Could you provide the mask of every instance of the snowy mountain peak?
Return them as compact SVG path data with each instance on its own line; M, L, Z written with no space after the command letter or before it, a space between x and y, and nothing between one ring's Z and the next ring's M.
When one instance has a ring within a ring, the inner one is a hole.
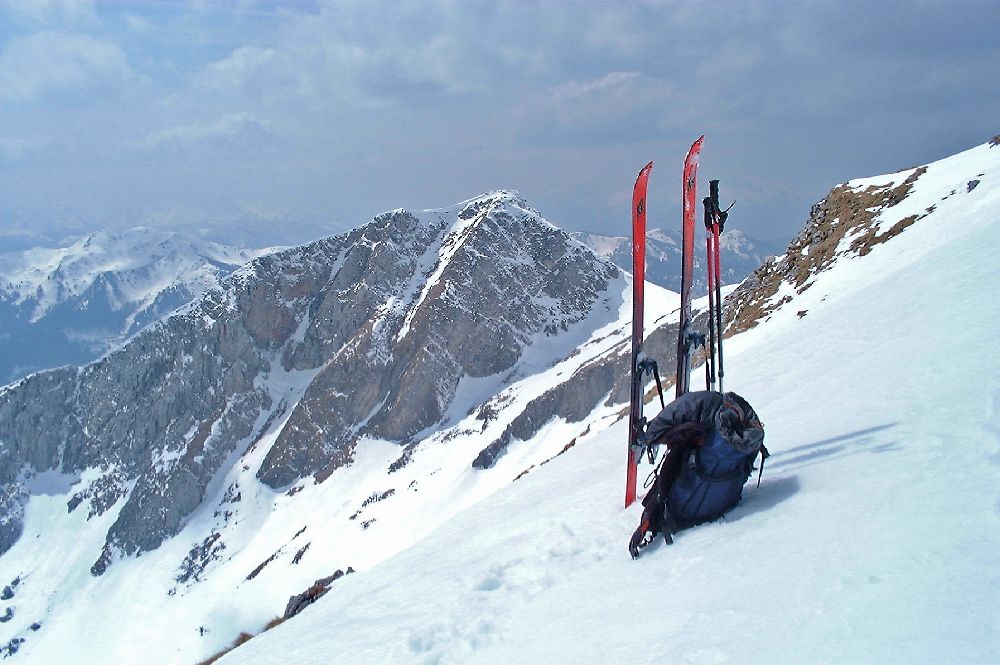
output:
M662 229L655 228L647 230L647 239L656 241L670 245L678 245L677 234L668 234Z
M524 208L529 208L525 200L520 196L519 192L515 190L497 189L482 194L476 197L467 200L457 205L465 207L484 203L498 205L513 205Z
M463 219L472 219L481 215L484 211L495 210L519 211L530 214L547 224L539 212L530 206L524 198L516 191L500 189L491 191L444 208L426 210L415 214L422 218L441 219L445 218L452 219L456 217Z

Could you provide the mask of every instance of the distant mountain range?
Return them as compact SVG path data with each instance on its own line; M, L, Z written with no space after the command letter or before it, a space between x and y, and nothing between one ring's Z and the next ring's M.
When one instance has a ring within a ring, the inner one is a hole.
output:
M39 369L89 362L110 350L142 328L219 284L220 280L250 260L272 250L246 250L218 244L193 235L142 228L117 231L98 231L59 247L39 247L0 254L0 386Z
M723 284L735 284L740 282L763 263L768 257L781 252L784 243L763 241L751 238L738 228L725 231L720 237L722 277ZM681 232L651 229L647 233L646 280L674 291L680 291ZM588 246L598 255L611 261L626 271L632 271L631 238L578 232L571 235ZM706 256L704 229L699 226L696 235L692 290L696 296L707 295Z
M96 222L71 216L26 220L5 218L0 219L0 254L39 248L58 248L65 247L93 232L126 233L137 227L148 227L152 229L168 229L185 238L212 242L226 246L253 249L282 246L296 246L344 231L352 225L335 222L319 214L309 215L277 214L246 211L236 217L223 219L208 219L196 214L189 216L180 213L156 216L147 222L131 223L118 220Z

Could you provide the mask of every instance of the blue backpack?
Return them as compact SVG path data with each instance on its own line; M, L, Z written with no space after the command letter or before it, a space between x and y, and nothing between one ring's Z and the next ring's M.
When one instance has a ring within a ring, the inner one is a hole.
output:
M666 490L665 504L676 524L683 528L716 519L735 506L741 497L743 487L750 475L759 450L747 452L735 448L714 429L709 430L702 443L689 449L679 474ZM766 449L761 454L766 456Z
M769 454L763 443L764 431L756 413L744 399L737 394L702 391L684 395L668 405L646 428L642 444L652 449L664 445L667 450L655 472L653 483L643 501L645 509L640 523L628 546L633 558L661 532L667 544L673 543L672 534L682 529L718 519L738 503L757 457L761 455L761 470Z

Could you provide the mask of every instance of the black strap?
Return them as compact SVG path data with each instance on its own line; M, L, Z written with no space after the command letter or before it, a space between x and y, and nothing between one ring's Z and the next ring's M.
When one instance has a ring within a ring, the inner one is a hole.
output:
M667 458L667 454L664 454L659 462L649 474L644 483L644 489L648 489L655 481L661 471L664 464ZM652 450L652 445L647 448L647 454L652 458L653 455ZM651 464L654 460L650 459Z
M665 401L664 401L662 385L660 377L658 373L658 367L655 361L652 364L652 368L655 380L657 386L659 399L661 403L661 409L665 407Z
M648 372L652 373L656 381L661 408L665 408L665 403L663 395L662 383L658 371L658 365L653 359L645 358L638 363L638 369L641 376Z
M663 395L662 383L658 371L658 366L656 362L646 357L638 363L639 377L650 371L654 376L657 387L659 399L661 403L661 408L665 408L665 403ZM646 446L647 459L651 465L655 462L655 458L652 446Z
M770 454L763 442L760 447L761 462L760 464L758 477L757 488L761 487L760 486L764 464L766 460L770 455Z

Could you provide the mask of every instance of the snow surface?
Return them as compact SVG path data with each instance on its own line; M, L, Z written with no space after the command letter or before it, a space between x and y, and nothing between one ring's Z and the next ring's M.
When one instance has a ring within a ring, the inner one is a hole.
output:
M982 147L933 166L915 187L918 195L939 198L939 210L864 257L841 261L766 323L733 339L727 350L727 377L756 406L767 426L770 458L759 489L749 485L742 503L722 521L681 533L673 546L652 545L637 562L629 559L625 546L642 508L621 511L625 425L622 421L582 439L569 452L463 512L428 537L373 569L341 579L314 607L223 657L219 665L289 662L402 663L1000 663L1000 362L994 348L1000 316L992 301L1000 276L1000 263L983 258L983 248L1000 247L1000 188L982 186L941 203L939 195L979 172L1000 177L1000 151Z

